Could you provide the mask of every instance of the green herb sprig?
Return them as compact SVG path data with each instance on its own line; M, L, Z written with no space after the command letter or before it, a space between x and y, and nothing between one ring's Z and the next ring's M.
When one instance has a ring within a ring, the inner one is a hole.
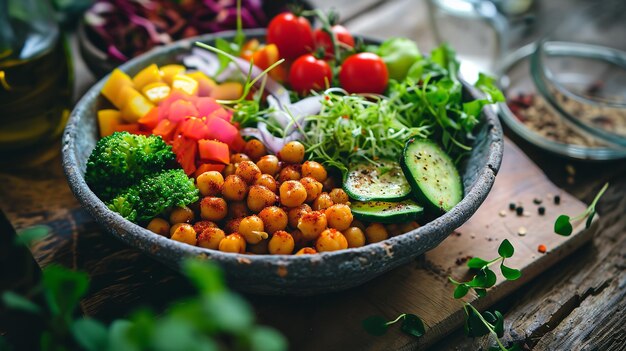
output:
M521 278L521 271L504 265L505 259L512 257L514 253L514 247L506 238L498 248L499 257L489 261L476 257L469 260L466 265L471 269L476 269L480 271L469 282L459 282L449 277L450 281L456 286L453 295L454 299L461 299L473 288L479 298L486 296L488 288L496 284L496 274L488 267L499 262L502 275L508 280L515 280ZM519 344L515 344L508 348L499 340L504 334L504 317L500 311L486 311L482 313L468 302L463 302L463 308L465 313L464 332L469 337L478 337L490 334L496 339L496 345L489 350L510 351L516 351L520 350ZM401 332L419 338L425 334L424 322L416 315L403 313L393 320L389 321L379 316L371 316L362 321L362 326L368 333L377 336L384 335L390 326L402 320Z
M554 224L554 233L564 236L568 236L572 234L573 230L573 222L580 221L587 217L585 224L586 229L590 227L592 223L594 217L596 213L596 205L599 200L608 188L609 183L605 183L592 202L589 206L584 212L577 216L571 218L567 215L561 214L556 220Z
M472 269L478 270L478 273L470 281L464 282L459 282L449 277L450 282L455 285L454 298L459 299L463 297L468 293L472 288L480 298L486 296L486 290L496 284L496 274L488 267L499 262L502 275L508 280L515 280L521 278L521 271L504 265L505 259L513 256L514 252L514 248L507 238L500 245L498 249L499 257L493 259L488 261L478 257L473 257L467 262L467 266Z

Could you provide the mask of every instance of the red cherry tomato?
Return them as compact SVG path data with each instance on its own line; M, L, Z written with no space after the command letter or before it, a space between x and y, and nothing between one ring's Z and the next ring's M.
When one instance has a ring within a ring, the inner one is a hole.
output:
M297 16L291 13L286 12L275 16L268 25L267 34L267 42L270 44L276 44L279 50L281 57L288 59L294 59L313 50L314 44L312 30L309 21L304 17Z
M301 95L306 95L311 90L317 91L323 89L332 82L332 71L329 65L326 61L317 58L310 54L306 54L298 58L292 65L289 74L289 80L291 87Z
M329 34L320 28L314 31L314 36L316 47L320 47L324 48L326 56L324 57L329 58L334 57L334 50L331 38ZM350 33L346 28L340 25L335 25L331 27L331 30L335 35L339 44L343 44L352 48L355 44L353 36Z
M377 54L366 52L362 52L348 57L341 66L339 74L339 80L342 87L350 93L367 93L382 94L387 86L388 80L388 73L387 68L383 60Z

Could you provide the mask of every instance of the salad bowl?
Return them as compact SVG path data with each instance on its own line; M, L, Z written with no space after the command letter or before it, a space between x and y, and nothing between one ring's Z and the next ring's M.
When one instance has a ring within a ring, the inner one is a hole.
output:
M129 221L109 209L90 189L86 183L84 177L88 157L98 141L97 110L106 103L100 92L106 81L107 76L93 86L77 104L70 116L62 141L63 166L71 189L80 203L108 233L171 267L178 269L180 262L187 257L196 257L213 261L222 267L229 281L235 288L246 292L270 295L308 295L338 291L357 286L409 261L436 246L471 217L486 198L493 184L501 162L503 147L502 130L496 115L489 109L483 110L472 150L459 169L463 180L464 192L463 198L454 208L419 228L383 241L361 247L312 255L254 255L227 253L189 245L163 237ZM161 65L180 62L180 56L189 52L195 41L211 43L218 37L229 39L233 37L233 32L201 36L157 48L131 60L119 67L122 71L134 75L147 65L154 63ZM480 93L464 82L463 93L467 98L474 98ZM244 32L248 38L264 38L265 30L252 30Z

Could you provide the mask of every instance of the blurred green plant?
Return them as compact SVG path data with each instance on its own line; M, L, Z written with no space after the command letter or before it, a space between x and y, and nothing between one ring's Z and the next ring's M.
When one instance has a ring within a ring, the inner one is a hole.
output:
M35 316L44 321L42 331L29 330L29 336L39 338L39 349L44 350L81 350L94 351L117 350L228 350L277 351L287 350L287 341L279 332L271 328L255 324L253 311L248 303L226 287L221 270L213 264L205 261L185 260L181 268L197 290L197 295L174 302L160 315L149 309L141 309L132 313L128 319L118 319L107 325L93 318L77 316L77 305L88 290L89 280L87 273L72 270L58 265L47 266L43 271L41 283L34 289L44 295L43 303L37 303L27 297L35 294L22 295L9 291L1 295L3 307ZM10 340L0 336L0 349L13 349Z

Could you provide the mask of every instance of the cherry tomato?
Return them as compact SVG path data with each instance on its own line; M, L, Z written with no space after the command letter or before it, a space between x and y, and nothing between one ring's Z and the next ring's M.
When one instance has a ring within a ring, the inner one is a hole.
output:
M329 34L320 28L314 31L314 36L316 47L320 47L324 48L325 52L326 58L330 58L334 57L334 50L331 38ZM339 45L343 44L352 48L355 44L354 38L346 28L340 25L335 25L331 27L331 30L335 35Z
M339 80L342 87L350 93L367 93L382 94L387 86L388 80L388 70L383 60L377 54L366 52L362 52L348 57L341 66L339 74Z
M304 54L313 50L314 46L313 36L311 26L308 20L304 17L297 16L291 13L286 12L275 16L268 25L267 34L267 42L270 44L276 44L279 50L281 56L287 59L294 59Z
M330 84L332 80L332 71L329 65L326 61L317 58L310 54L306 54L299 57L292 65L289 74L289 80L291 87L301 95L306 95L311 90L320 90L326 88L327 82Z

